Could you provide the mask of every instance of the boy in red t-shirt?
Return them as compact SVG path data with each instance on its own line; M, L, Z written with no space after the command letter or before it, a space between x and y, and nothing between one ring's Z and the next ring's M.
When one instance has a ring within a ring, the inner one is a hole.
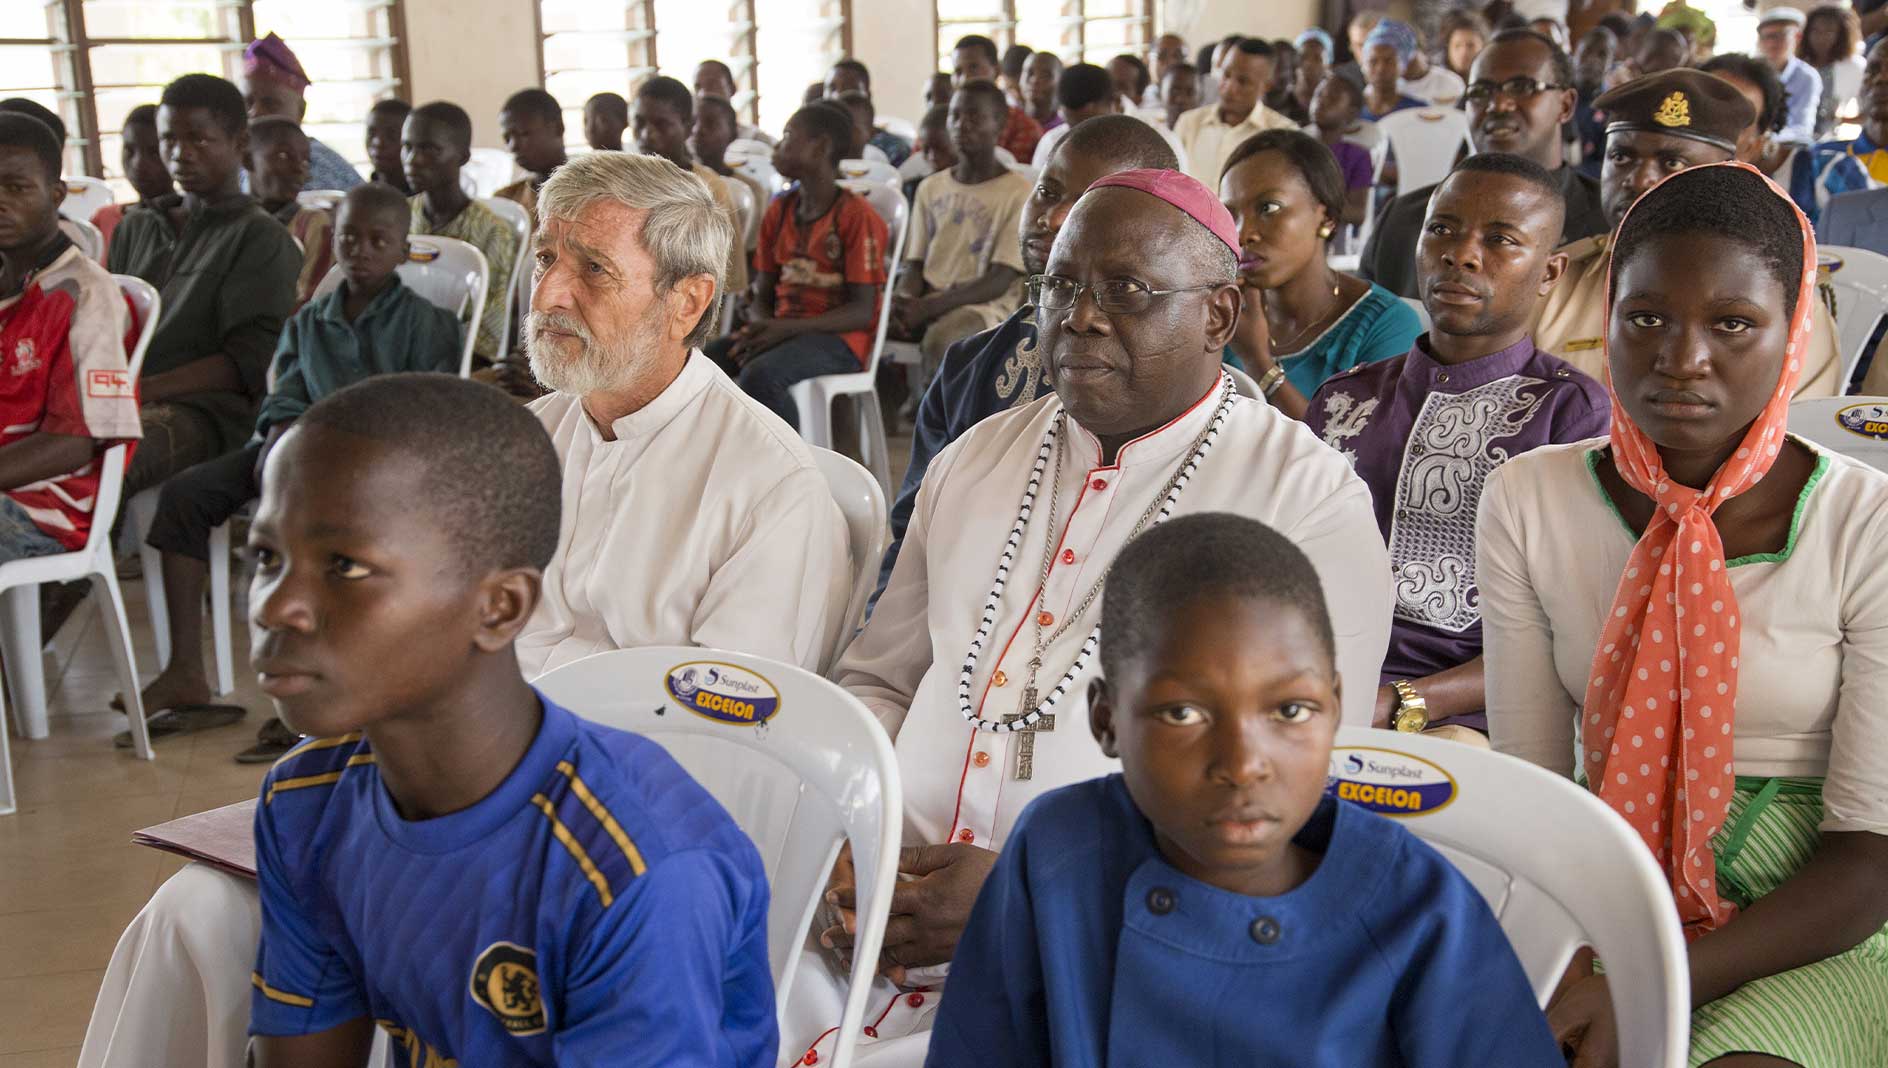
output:
M823 375L858 372L867 365L882 290L887 281L888 228L865 198L837 186L838 164L848 151L853 135L851 115L842 107L824 101L800 109L789 121L772 159L776 171L799 186L773 199L761 225L749 322L739 332L710 343L704 351L753 397L798 429L798 410L788 390L796 382Z
M0 368L0 552L0 563L74 550L87 543L99 481L98 455L108 445L141 438L141 424L124 346L130 315L126 300L109 273L79 250L59 229L58 208L66 193L60 174L61 147L53 132L38 120L22 114L0 114Z

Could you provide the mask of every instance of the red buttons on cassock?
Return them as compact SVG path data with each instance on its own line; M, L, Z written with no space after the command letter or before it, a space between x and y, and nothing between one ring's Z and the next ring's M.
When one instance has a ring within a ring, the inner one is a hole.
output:
M925 999L923 993L915 993L908 994L907 1003L910 1007L915 1008L921 1007L924 1003Z
M819 1061L819 1053L815 1050L809 1050L803 1059L801 1064L808 1065L816 1065Z
M973 831L967 828L960 831L957 837L960 842L966 843L970 843L974 841L975 836Z
M1037 621L1040 626L1047 627L1053 625L1055 618L1051 612L1044 611L1038 614Z
M1002 670L997 670L992 679L992 684L996 687L1004 687L1008 680L1006 675Z
M863 1027L863 1032L866 1037L876 1039L878 1035L875 1027L869 1026Z
M973 755L972 761L975 766L981 768L987 766L990 762L990 757L987 752L979 751Z
M1097 491L1102 491L1106 489L1108 485L1107 480L1102 478L1095 478L1091 483L1091 488Z
M1062 562L1065 564L1073 564L1076 560L1076 553L1071 549L1065 549L1062 554Z

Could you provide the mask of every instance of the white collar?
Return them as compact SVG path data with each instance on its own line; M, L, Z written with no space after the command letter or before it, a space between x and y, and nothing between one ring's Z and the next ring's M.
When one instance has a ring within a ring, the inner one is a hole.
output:
M690 352L679 373L656 397L639 409L615 420L611 425L615 442L605 441L589 411L584 409L584 422L595 446L605 446L655 435L710 387L718 370L698 348Z
M1069 423L1077 432L1071 436L1072 455L1092 470L1122 469L1144 465L1166 463L1190 449L1197 438L1204 432L1216 409L1226 376L1223 370L1207 391L1185 411L1170 421L1129 441L1118 450L1114 463L1106 467L1101 466L1101 443L1097 437L1070 416ZM1053 403L1060 409L1061 402L1058 397Z

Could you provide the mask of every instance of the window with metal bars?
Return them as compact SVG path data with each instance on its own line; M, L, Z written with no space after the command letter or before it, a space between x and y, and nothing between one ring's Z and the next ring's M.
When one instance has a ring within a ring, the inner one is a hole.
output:
M0 2L0 97L25 96L57 112L68 126L67 173L106 177L124 199L131 195L121 167L121 128L128 111L141 104L156 102L164 85L182 74L200 71L235 79L240 72L242 51L247 41L273 31L289 42L311 79L303 127L355 164L365 164L365 118L374 100L399 94L407 78L402 32L399 0L42 0Z
M544 86L562 105L570 149L582 150L582 107L591 95L608 91L630 98L641 81L660 73L692 86L696 65L714 58L729 65L737 90L733 103L741 120L777 133L798 105L809 84L823 78L832 62L848 54L848 0L706 0L648 0L539 0L540 59Z
M951 46L963 36L974 33L992 38L1000 53L1018 42L1040 51L1051 51L1070 63L1083 61L1103 65L1121 53L1144 54L1153 34L1153 0L935 0L935 31L940 71L951 69Z

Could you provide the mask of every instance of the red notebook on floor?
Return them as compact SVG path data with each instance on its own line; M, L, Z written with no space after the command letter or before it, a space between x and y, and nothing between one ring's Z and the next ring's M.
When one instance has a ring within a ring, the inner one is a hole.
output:
M256 800L252 799L194 814L134 832L131 839L136 844L178 854L213 866L228 873L253 880L257 873L253 825Z

